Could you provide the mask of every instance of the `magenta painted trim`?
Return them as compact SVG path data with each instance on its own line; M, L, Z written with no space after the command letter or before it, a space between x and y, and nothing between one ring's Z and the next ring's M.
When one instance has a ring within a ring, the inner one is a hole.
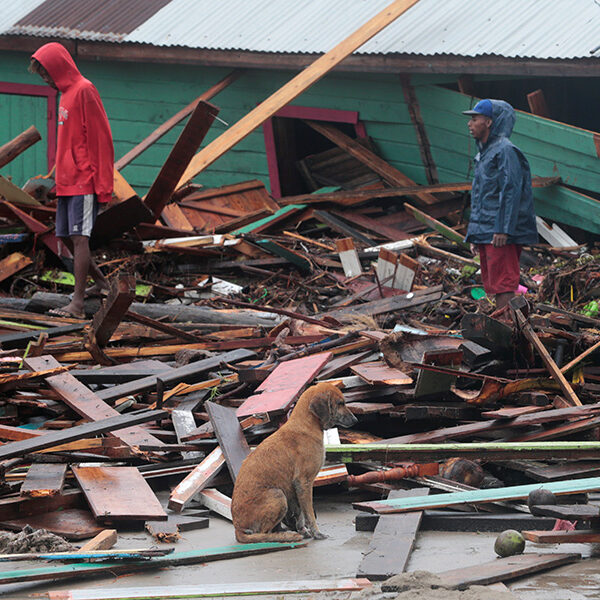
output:
M275 113L274 117L282 117L337 122L354 124L358 123L358 111L348 111L333 109L309 107L297 106L288 106L284 107Z
M359 113L356 111L348 111L342 110L288 105L276 112L273 116L280 117L344 123L353 124L355 127L356 136L362 138L367 137L366 128L363 122L359 121ZM276 150L272 118L268 118L263 124L263 131L269 176L271 193L274 198L281 198L281 185L278 167Z
M57 112L56 107L57 95L57 91L48 86L42 85L24 84L5 82L0 82L0 93L20 95L47 97L47 167L49 172L54 167L56 156L57 130Z

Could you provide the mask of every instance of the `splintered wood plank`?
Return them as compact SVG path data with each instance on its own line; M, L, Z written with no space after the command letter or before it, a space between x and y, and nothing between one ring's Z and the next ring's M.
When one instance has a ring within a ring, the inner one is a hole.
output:
M73 466L72 470L86 498L95 517L100 520L166 520L167 516L155 495L136 467L85 467Z
M181 512L185 507L194 497L199 492L210 484L225 464L225 458L220 447L217 447L178 484L172 492L168 504L168 508L177 512Z
M388 366L384 361L374 361L376 362L363 363L356 365L350 367L352 372L371 385L408 385L413 382L412 378L398 369Z
M119 412L107 404L88 388L69 373L65 373L46 378L46 381L68 406L80 415L92 421L96 421L112 417L121 416ZM120 439L126 444L130 446L148 445L161 446L162 442L153 436L146 430L138 426L135 426L109 433ZM32 371L61 367L60 363L53 356L43 356L35 358L28 358L24 360L25 365Z
M0 261L0 282L3 281L32 263L33 260L19 252L15 252Z
M45 435L47 432L43 431L26 429L21 427L17 427L1 424L0 425L0 440L20 441L38 437Z
M221 449L225 458L230 474L234 483L241 467L243 460L249 455L250 450L237 416L235 409L224 407L212 402L206 401L205 406L207 411Z
M437 574L445 585L455 589L465 589L471 585L485 585L501 581L509 581L524 576L575 562L581 558L581 554L572 553L568 554L525 554L504 558L498 558L490 562L443 572Z
M350 367L364 360L374 353L370 350L354 354L335 357L326 365L318 375L316 379L322 381L335 377L343 372Z
M386 27L415 4L419 0L396 0L389 5L329 51L321 56L268 98L230 127L220 136L199 152L192 160L180 180L177 187L180 188L192 179L267 120L309 88L353 52Z
M249 397L237 410L237 417L240 418L259 413L285 413L297 399L306 386L311 383L315 377L332 356L331 352L325 352L280 363L256 390L257 394Z
M144 526L146 530L158 543L176 543L180 538L178 525L173 520L168 520L166 521L147 521Z
M35 463L30 466L20 490L21 496L28 496L32 497L49 496L60 494L64 484L68 464Z
M101 574L109 574L112 578L116 574L133 572L145 570L157 571L162 568L176 565L195 564L219 560L231 559L246 556L296 548L306 546L306 542L290 543L273 543L244 544L180 552L158 557L148 560L125 562L79 563L67 565L54 565L33 569L21 569L11 572L1 572L0 577L0 584L57 579L79 578Z
M231 596L240 597L259 595L274 595L284 597L288 594L331 592L357 592L369 587L371 583L366 579L346 578L348 579L297 580L285 582L266 582L228 583L189 585L152 586L152 590L136 588L120 588L116 590L108 590L104 588L65 591L47 592L49 600L164 600L214 598Z
M357 571L357 577L365 577L371 580L384 580L397 574L404 572L415 542L415 538L419 528L423 513L421 510L415 512L398 515L385 515L380 517L367 551L364 555ZM427 496L431 490L427 488L419 488L412 490L390 490L389 499L405 497Z
M49 432L35 438L24 439L0 446L0 461L49 448L91 436L116 430L122 431L128 426L151 421L155 421L169 413L165 411L157 410L133 414L119 415L95 422L87 423L62 430Z
M485 503L509 500L516 500L526 498L531 491L539 488L539 483L490 489L480 489L469 491L447 493L437 495L423 499L419 498L407 498L353 503L353 507L360 510L382 514L420 510L450 506L461 504ZM556 494L583 493L600 489L600 478L589 478L576 480L545 483L544 488Z
M71 540L77 540L90 538L101 532L104 528L98 524L90 511L86 509L74 508L68 508L60 510L53 510L23 517L0 521L0 527L14 531L21 531L26 525L30 525L34 529L43 529Z

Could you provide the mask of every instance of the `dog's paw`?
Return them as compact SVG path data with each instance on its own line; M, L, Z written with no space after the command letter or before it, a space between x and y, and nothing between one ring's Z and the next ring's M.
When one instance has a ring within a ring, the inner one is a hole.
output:
M316 540L321 540L326 539L329 537L326 535L319 531L315 531L313 532L312 533L312 537Z

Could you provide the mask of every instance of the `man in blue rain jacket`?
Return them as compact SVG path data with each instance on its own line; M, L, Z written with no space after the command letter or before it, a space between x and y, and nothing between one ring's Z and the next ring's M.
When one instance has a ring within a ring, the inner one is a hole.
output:
M473 253L479 252L483 285L488 296L495 295L497 309L505 307L516 292L520 277L519 260L522 245L535 244L538 239L536 225L529 163L521 151L509 140L515 121L515 110L506 101L485 99L478 102L473 109L462 113L470 116L468 127L471 134L476 141L479 151L474 160L474 176L471 195L471 213L465 241L470 242Z

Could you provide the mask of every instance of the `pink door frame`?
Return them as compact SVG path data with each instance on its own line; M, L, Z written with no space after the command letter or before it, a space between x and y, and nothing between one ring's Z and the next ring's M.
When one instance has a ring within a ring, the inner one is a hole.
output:
M301 106L286 106L275 113L274 117L281 117L333 122L346 123L354 125L355 130L357 137L366 138L366 129L363 123L359 119L359 113L356 111L348 111L332 109L307 107ZM278 166L272 117L263 123L263 130L269 175L271 194L274 198L281 198L281 184Z
M48 86L43 85L21 84L6 82L0 82L0 93L5 94L46 97L47 101L47 164L48 172L54 166L56 155L57 129L57 117L56 102L58 92Z

